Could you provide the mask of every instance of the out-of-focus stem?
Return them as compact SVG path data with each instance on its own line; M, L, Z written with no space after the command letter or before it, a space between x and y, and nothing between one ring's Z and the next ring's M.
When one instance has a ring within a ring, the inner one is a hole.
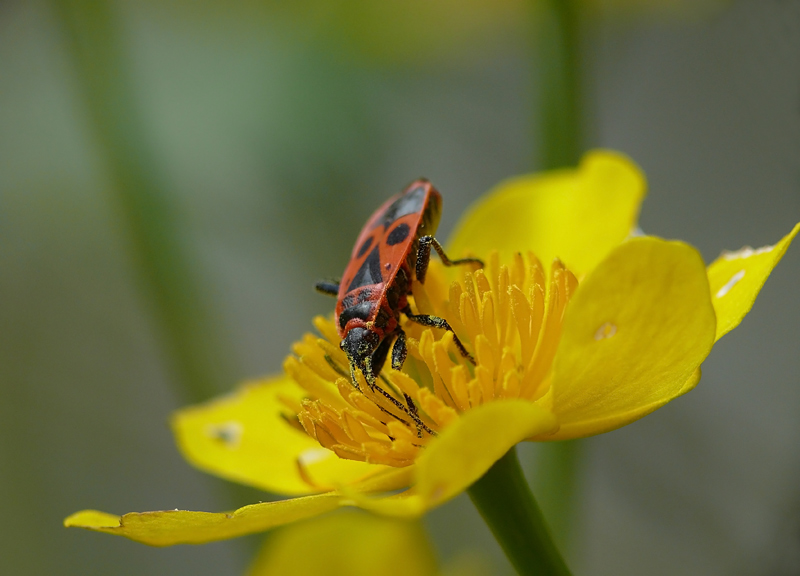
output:
M538 107L536 111L537 135L539 154L536 164L537 169L550 169L576 165L582 151L583 128L580 68L580 0L532 0L534 31L535 68L534 89L537 95Z
M141 287L148 298L175 381L184 400L194 402L206 399L220 391L222 382L229 382L228 357L221 341L219 327L198 289L199 284L189 257L189 250L182 244L175 210L158 170L159 162L148 138L136 98L136 86L131 76L122 41L124 34L114 12L115 5L107 0L53 0L65 32L91 128L112 183L112 192L126 231Z
M542 504L543 511L556 541L567 555L571 551L578 517L577 502L582 454L582 444L580 440L557 442L540 444L536 460L533 484Z
M583 150L585 122L582 110L580 33L581 29L580 8L581 0L531 0L534 59L534 88L538 107L535 111L536 133L539 155L535 163L535 168L544 170L577 165ZM563 550L569 550L574 531L578 474L582 451L580 441L541 444L537 461L534 485L555 538Z

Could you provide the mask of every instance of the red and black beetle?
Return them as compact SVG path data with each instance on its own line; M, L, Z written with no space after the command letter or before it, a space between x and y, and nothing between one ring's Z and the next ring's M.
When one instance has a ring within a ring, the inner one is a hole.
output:
M446 266L471 263L484 266L480 260L473 258L450 260L433 235L440 220L442 199L439 192L426 180L421 179L414 182L403 192L387 200L370 218L357 239L341 282L321 281L316 284L317 291L338 297L335 313L337 329L342 340L340 346L349 359L351 375L354 386L358 387L355 370L360 369L371 389L375 387L375 382L392 347L392 368L399 371L407 355L404 332L399 323L401 312L410 320L422 325L453 331L445 319L435 316L415 314L411 311L408 301L413 279L424 282L430 259L431 248L435 249ZM460 353L474 364L472 357L454 333L454 342Z

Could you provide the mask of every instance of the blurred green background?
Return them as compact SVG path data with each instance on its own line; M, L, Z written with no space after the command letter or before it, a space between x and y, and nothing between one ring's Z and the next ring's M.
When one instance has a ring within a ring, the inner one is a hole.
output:
M132 135L134 164L144 165L168 209L137 206L140 224L160 214L176 253L188 256L186 294L204 308L185 311L186 330L208 349L205 391L225 392L243 380L278 371L291 342L309 328L312 314L329 312L332 303L311 289L316 278L339 275L360 226L381 201L418 176L428 176L446 197L440 237L446 236L465 207L502 178L536 168L534 10L523 0L336 2L130 0L110 3L107 62L130 82L123 94L135 114L111 108ZM269 497L246 489L235 492L181 461L166 422L171 411L193 399L176 384L182 377L137 257L137 239L113 160L115 151L97 130L97 110L80 69L74 3L4 0L0 2L0 511L0 574L241 574L261 536L199 547L152 549L122 539L61 528L62 517L86 507L116 512L175 508L219 510ZM690 241L710 261L724 248L773 244L800 219L800 3L741 1L721 6L663 1L590 3L581 33L587 145L619 148L643 167L651 184L640 222L647 233ZM800 249L794 245L771 277L748 319L714 348L699 388L632 426L586 441L579 494L580 525L569 557L576 574L729 575L789 576L800 572ZM443 561L479 559L493 575L512 571L466 496L430 513L426 521ZM522 457L533 468L536 447L524 445Z

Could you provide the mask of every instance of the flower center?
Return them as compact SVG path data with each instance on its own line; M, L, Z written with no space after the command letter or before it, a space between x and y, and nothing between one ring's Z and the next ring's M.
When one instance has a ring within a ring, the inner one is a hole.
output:
M300 403L286 398L284 402L298 417L289 421L342 458L400 467L412 464L422 448L461 413L494 399L521 398L536 402L547 402L550 368L561 336L561 326L567 303L579 284L575 276L558 261L553 262L548 283L543 266L533 254L515 256L512 262L502 266L494 253L484 269L473 272L461 270L461 278L446 288L444 267L433 261L425 284L413 283L412 309L417 313L445 317L477 361L475 367L456 351L451 333L402 320L402 326L407 335L408 356L401 372L385 365L373 390L358 372L359 388L351 383L348 360L338 345L340 340L332 320L319 316L313 321L322 338L308 334L293 347L294 355L287 358L283 367L309 395Z

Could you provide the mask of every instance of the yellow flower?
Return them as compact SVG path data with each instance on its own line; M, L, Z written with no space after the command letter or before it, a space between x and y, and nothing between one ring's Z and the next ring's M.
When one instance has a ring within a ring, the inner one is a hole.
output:
M283 528L268 539L246 576L283 576L287 574L312 574L318 576L372 576L378 574L385 576L434 576L441 574L434 551L420 522L394 519L350 511L302 522Z
M351 0L347 2L324 0L295 0L291 2L214 1L180 0L167 3L155 0L159 11L168 10L183 22L213 23L218 26L221 21L231 22L241 34L252 28L262 35L265 30L281 30L275 39L299 41L357 62L390 66L456 64L485 59L514 50L518 44L509 38L525 39L530 33L531 21L540 17L537 11L547 9L552 2L531 2L523 0ZM606 17L636 21L640 17L689 21L710 17L728 6L731 0L572 0L577 10L593 19Z
M338 347L338 336L329 318L314 320L320 336L306 335L285 363L285 376L248 384L232 395L176 413L173 423L179 446L190 463L220 476L296 498L248 506L230 513L167 511L115 515L85 510L66 519L64 524L121 535L152 545L207 542L259 531L345 506L356 506L391 516L416 517L467 489L515 444L523 440L550 441L592 436L629 424L698 385L701 365L716 340L739 324L800 226L773 246L724 254L707 268L697 250L686 244L647 236L631 238L645 190L644 176L628 159L608 151L587 153L579 167L513 179L499 185L466 215L447 248L452 256L477 255L486 260L486 268L474 272L446 270L433 262L425 285L413 284L413 305L418 312L444 316L476 357L475 367L454 351L451 334L407 323L409 356L401 372L384 368L375 393L362 380L359 392L349 381L346 358Z

